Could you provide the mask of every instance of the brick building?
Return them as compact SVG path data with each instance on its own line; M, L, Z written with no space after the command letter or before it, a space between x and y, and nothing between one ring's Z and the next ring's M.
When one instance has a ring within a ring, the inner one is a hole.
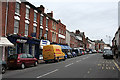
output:
M41 48L40 45L40 41L42 40L46 40L51 42L60 43L67 43L65 42L66 34L66 26L63 24L62 24L60 20L58 21L53 18L53 11L50 12L52 13L45 13L44 11L45 9L43 5L40 5L40 7L36 7L30 3L28 2L21 2L20 0L16 0L16 2L8 2L8 5L7 2L2 2L2 36L7 37L10 42L14 44L14 47L8 47L8 55L10 54L29 53L38 58L39 54L41 53L39 49ZM61 31L61 32L59 31L60 29Z

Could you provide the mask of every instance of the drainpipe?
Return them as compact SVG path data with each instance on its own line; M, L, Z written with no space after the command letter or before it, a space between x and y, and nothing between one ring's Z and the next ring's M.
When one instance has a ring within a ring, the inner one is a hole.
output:
M6 16L5 27L5 38L6 36L7 27L7 23L8 19L7 21L8 17L8 1L10 0L7 0L6 11Z

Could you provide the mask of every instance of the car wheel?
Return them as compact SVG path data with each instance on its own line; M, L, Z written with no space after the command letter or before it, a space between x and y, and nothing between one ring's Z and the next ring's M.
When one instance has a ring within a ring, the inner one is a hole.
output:
M49 61L45 61L46 65L48 62Z
M21 65L22 70L23 69L25 69L25 64L23 62Z
M36 62L35 60L34 66L37 66L38 64L37 60Z
M58 57L56 61L59 62L59 58Z
M4 74L6 70L5 66L2 66L2 74Z

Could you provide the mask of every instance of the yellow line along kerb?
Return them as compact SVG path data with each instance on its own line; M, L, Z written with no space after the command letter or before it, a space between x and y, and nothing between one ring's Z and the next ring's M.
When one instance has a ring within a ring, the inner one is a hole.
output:
M113 60L113 62L119 71L120 71L120 68L117 63Z

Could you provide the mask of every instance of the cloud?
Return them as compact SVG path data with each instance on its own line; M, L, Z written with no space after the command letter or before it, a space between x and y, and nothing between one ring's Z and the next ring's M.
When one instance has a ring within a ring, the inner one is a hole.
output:
M41 4L45 6L46 12L54 11L54 18L57 19L61 19L62 23L66 25L68 30L72 31L76 31L74 30L78 29L81 31L84 31L86 35L87 36L91 39L99 39L103 38L107 42L105 35L108 35L112 37L112 39L118 27L118 0L74 0L76 1L72 0L58 0L34 0L36 1L32 1L33 4L37 6L41 5ZM31 0L27 0L29 1L31 2Z

